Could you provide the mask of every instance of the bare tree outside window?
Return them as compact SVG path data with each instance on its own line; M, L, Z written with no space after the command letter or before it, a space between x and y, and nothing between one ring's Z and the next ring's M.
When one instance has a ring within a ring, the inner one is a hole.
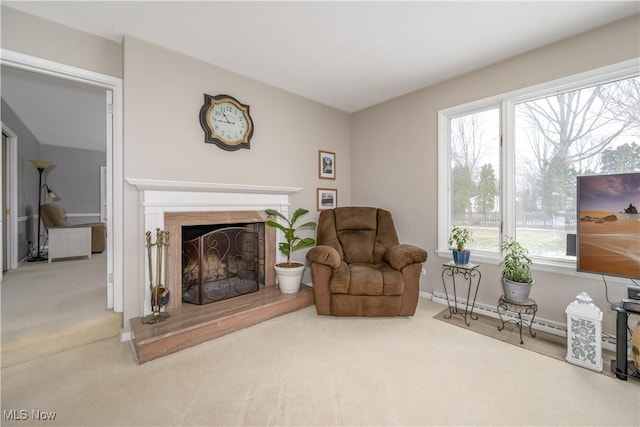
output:
M640 148L636 142L640 140L640 116L639 77L634 77L525 102L516 105L516 194L516 227L517 239L529 248L532 254L541 256L564 257L566 233L576 233L576 175L622 172L640 171ZM525 194L529 199L525 206Z

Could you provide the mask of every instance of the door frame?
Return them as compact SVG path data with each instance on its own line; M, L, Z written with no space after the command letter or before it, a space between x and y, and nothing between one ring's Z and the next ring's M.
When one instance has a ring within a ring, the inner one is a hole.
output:
M5 171L7 179L6 186L8 205L4 207L4 200L2 200L2 210L9 209L9 216L3 216L3 221L7 221L7 226L8 236L3 236L3 250L7 254L8 264L7 266L8 270L16 269L18 265L18 238L17 195L18 191L17 182L17 151L18 136L4 123L2 123L2 132L7 135L6 158L2 159L2 166ZM4 246L5 237L8 245Z
M107 128L107 142L106 146L108 178L107 205L107 272L107 307L119 313L123 311L123 217L121 213L123 208L123 82L121 78L108 75L4 49L0 49L0 65L8 66L104 88L109 96L109 90L112 94L112 101L111 108L107 107L107 124L111 114L112 126Z

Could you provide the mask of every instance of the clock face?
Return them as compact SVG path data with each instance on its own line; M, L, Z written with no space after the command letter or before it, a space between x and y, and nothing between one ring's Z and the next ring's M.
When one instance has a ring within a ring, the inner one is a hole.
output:
M231 144L237 144L245 138L248 128L248 124L243 111L234 104L230 102L223 102L214 104L209 113L209 121L213 127L214 133L222 139Z
M249 148L249 142L253 134L253 123L249 111L249 106L242 104L233 97L226 95L209 96L205 94L205 102L200 111L200 122L205 134L205 143L213 143L226 150L236 150L240 148Z

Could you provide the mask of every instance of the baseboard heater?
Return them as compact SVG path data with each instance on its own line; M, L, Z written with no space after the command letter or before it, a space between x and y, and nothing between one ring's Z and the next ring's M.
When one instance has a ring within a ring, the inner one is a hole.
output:
M541 331L566 338L567 334L567 328L565 324L542 318L536 317L532 325L532 329ZM474 309L474 313L482 314L496 319L500 318L496 306L492 306L482 303L476 302ZM448 305L446 294L437 291L430 294L420 292L421 296L443 305ZM603 348L612 351L616 351L616 342L615 337L603 336L602 341ZM516 316L509 312L501 315L505 319L517 320ZM464 308L466 304L466 299L457 298L458 306ZM524 315L522 317L529 322L532 316ZM453 304L454 300L453 297L449 297L449 301Z

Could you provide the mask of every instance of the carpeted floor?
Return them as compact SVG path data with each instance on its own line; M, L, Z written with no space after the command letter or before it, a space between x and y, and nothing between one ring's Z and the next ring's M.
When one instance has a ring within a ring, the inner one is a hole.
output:
M74 258L59 260L52 262L21 263L19 268L6 272L3 279L1 291L1 338L2 342L1 361L2 367L10 366L50 354L119 335L122 325L122 316L107 309L107 289L106 278L107 258L106 253L95 254L90 258Z
M454 315L447 319L449 312L449 308L447 307L433 317L435 319L472 331L503 342L518 346L526 349L558 360L565 361L567 347L566 344L566 337L555 335L542 331L533 330L535 337L531 336L528 328L525 324L522 329L522 336L523 344L520 344L520 339L519 326L511 322L506 322L503 331L497 330L502 324L500 319L474 313L474 317L478 315L478 320L467 319L471 325L466 325L462 314ZM615 357L615 353L607 350L603 350L603 369L602 374L616 378L611 369L611 362Z
M28 419L3 419L2 426L54 425L71 426L400 426L640 426L639 386L628 381L621 381L433 319L444 307L421 297L415 316L408 318L344 318L318 315L311 306L138 366L129 345L114 337L2 369L2 410L26 410ZM56 419L45 422L34 417L32 410L56 412Z

